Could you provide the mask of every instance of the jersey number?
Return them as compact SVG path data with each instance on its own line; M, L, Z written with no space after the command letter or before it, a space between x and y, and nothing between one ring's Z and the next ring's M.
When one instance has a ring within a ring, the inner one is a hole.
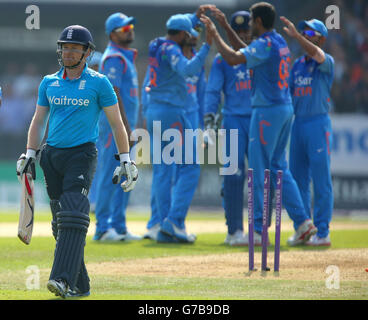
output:
M278 85L281 91L282 90L288 88L288 83L289 71L288 69L290 61L290 57L285 58L287 59L283 59L280 61L279 70L279 74L280 80L278 81Z
M150 80L150 86L157 87L157 81L156 83L157 78L157 74L154 68L152 67L150 67L150 72L149 76Z

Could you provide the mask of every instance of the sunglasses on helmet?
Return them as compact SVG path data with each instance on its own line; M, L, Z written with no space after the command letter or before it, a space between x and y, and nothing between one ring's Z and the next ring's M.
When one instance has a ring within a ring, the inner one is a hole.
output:
M301 33L304 35L306 35L310 37L319 36L321 36L321 33L318 32L313 30L305 30Z
M116 29L113 31L118 32L127 32L134 29L134 25L132 24L130 24Z

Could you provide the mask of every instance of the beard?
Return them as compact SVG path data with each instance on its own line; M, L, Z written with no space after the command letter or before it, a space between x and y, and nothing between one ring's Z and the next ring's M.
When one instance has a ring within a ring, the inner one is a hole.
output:
M123 46L127 46L129 45L134 41L133 38L126 38L128 39L120 40L119 41L119 45Z

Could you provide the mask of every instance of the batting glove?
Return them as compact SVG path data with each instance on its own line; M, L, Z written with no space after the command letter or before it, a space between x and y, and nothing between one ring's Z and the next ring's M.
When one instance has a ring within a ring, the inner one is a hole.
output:
M37 154L36 156L36 151L28 148L26 154L22 153L17 162L17 170L16 168L17 175L19 180L21 180L21 176L25 173L29 173L33 176L32 177L34 181L36 178L36 174L35 165Z
M138 170L134 162L135 161L130 161L129 156L129 154L122 154L118 155L118 159L120 159L120 166L116 167L114 171L112 180L113 184L115 184L120 183L122 176L123 176L127 179L121 183L121 186L123 188L124 192L128 192L134 189L135 186L138 178Z

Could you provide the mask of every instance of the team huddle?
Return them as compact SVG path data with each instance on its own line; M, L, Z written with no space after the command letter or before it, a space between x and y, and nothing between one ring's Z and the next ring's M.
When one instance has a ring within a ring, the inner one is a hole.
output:
M235 11L229 22L223 12L213 5L201 5L195 13L173 15L166 22L167 35L150 41L148 68L139 93L139 85L135 63L137 51L130 47L134 40L135 18L119 13L112 14L105 22L105 30L110 42L98 62L98 72L89 67L95 48L91 33L84 27L75 24L64 29L57 43L57 52L60 70L53 74L45 76L40 85L36 110L29 129L26 154L22 154L17 163L17 173L20 177L32 170L37 157L43 170L52 214L52 229L56 242L54 260L47 288L60 297L87 296L90 292L89 277L84 261L84 246L89 223L90 202L95 204L96 224L95 241L130 241L143 239L127 230L126 213L130 191L134 188L138 178L138 169L134 162L135 155L129 153L134 143L130 135L136 128L141 103L145 129L149 132L151 145L163 158L168 141L154 141L157 121L161 131L176 129L181 133L180 162L152 161L151 214L144 237L162 243L195 243L196 236L187 232L185 220L200 178L200 165L196 161L187 163L184 147L189 144L196 148L196 139L189 140L182 132L189 129L217 129L219 113L222 117L221 127L225 130L226 149L229 145L230 130L237 130L237 169L234 174L224 175L221 193L227 228L226 244L233 246L248 246L248 235L244 233L243 220L244 185L246 178L246 161L254 173L254 245L261 245L264 170L269 168L271 175L271 197L275 188L277 171L283 170L283 204L294 225L295 234L287 240L288 245L330 246L329 226L332 216L333 198L330 168L331 122L328 114L330 109L330 93L334 71L334 59L321 49L329 33L323 22L316 19L301 21L297 27L285 17L280 18L284 25L283 31L289 37L294 38L305 52L290 68L291 54L284 37L275 30L276 11L270 3L258 2L247 11ZM205 61L212 45L218 51L206 80ZM213 20L225 31L229 45L220 35ZM201 31L205 31L205 41L197 51L197 44ZM46 143L40 148L42 132L47 122ZM311 208L310 181L313 181L313 212ZM286 159L287 144L290 139L290 159Z

